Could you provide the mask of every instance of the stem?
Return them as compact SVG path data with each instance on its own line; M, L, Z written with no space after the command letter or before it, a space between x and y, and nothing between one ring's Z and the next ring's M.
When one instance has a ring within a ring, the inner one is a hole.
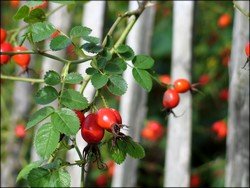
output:
M138 17L134 16L136 15L133 15L130 17L130 21L129 23L118 40L115 44L113 48L112 48L110 52L112 53L110 54L113 54L115 50L118 46L124 42L128 34L137 20Z
M250 18L250 13L248 13L244 10L237 4L235 0L233 0L234 7L239 10L242 14L249 18Z
M93 57L88 57L86 58L73 61L70 62L73 64L77 64L84 63L85 62L93 59Z
M46 14L46 17L49 17L50 16L60 9L66 5L63 4L59 6L50 12Z
M45 80L41 79L28 78L20 77L11 76L3 75L1 74L0 78L3 79L17 81L29 82L34 83L44 83L44 81Z
M80 88L79 92L82 94L83 94L83 92L85 89L87 85L90 80L91 76L87 75Z

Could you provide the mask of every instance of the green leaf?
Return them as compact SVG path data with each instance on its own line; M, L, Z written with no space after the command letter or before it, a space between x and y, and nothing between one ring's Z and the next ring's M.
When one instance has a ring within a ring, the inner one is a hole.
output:
M20 7L14 16L13 19L17 21L18 20L22 19L29 15L29 10L30 10L28 6L24 5L25 6Z
M99 44L100 43L100 39L96 37L90 36L83 36L83 38L82 36L83 40L87 41L87 42L95 44Z
M42 161L34 161L36 162L32 162L24 167L19 173L17 177L16 182L20 181L22 179L27 179L27 177L31 170L38 167L42 164Z
M112 53L111 55L110 51L108 51L105 47L101 53L100 51L100 56L101 56L107 60L108 61L112 59Z
M102 46L94 44L95 43L86 43L80 47L82 48L86 51L92 53L98 53L102 51Z
M58 36L51 40L50 47L51 50L56 51L61 50L67 47L72 43L71 39L65 36L61 35Z
M37 152L42 158L49 158L56 148L60 138L60 133L56 130L54 129L52 124L50 123L46 123L39 128L35 136L34 141L34 145Z
M119 65L114 63L110 63L106 65L105 70L104 68L105 73L110 74L120 74L124 71L119 67Z
M132 60L134 57L134 52L132 48L126 45L123 44L119 45L116 49L116 51L123 59L128 60Z
M107 41L105 47L109 49L111 49L113 47L114 43L114 42L113 38L109 35L107 37Z
M74 72L70 73L65 77L65 83L73 84L77 84L82 82L83 81L83 77L78 73Z
M38 104L46 104L50 103L55 100L58 96L58 93L56 89L50 86L46 86L42 88L36 93L35 98L35 102Z
M106 75L104 75L98 72L99 73L94 73L96 74L92 75L91 80L92 85L97 89L99 89L106 85L108 81L108 76Z
M133 141L132 138L127 136L125 140L126 141L126 145L125 149L126 153L130 155L131 157L135 158L140 159L145 157L145 151L143 147L138 143Z
M37 168L32 169L28 175L27 180L28 180L28 184L32 187L49 187L49 180L51 175L49 171L49 170L39 167Z
M114 146L112 146L112 139L110 139L108 143L108 151L110 155L112 160L114 160L117 164L121 164L126 158L126 153L122 147L123 145L120 140L117 140L117 144Z
M62 109L58 111L53 114L52 113L51 120L52 124L53 124L55 129L62 133L66 134L68 136L72 135L76 135L80 127L80 123L79 120L74 111L71 110L66 108L62 108Z
M127 85L126 81L121 77L123 76L115 75L111 77L110 78L110 82L108 86L108 89L112 94L117 95L119 96L124 94L127 90Z
M61 82L61 78L59 74L56 72L52 70L48 71L47 71L44 77L44 80L46 84L54 86L52 85L56 85L60 83Z
M61 98L61 103L65 106L71 109L78 110L83 110L87 108L88 106L88 102L86 98L77 91L76 91L72 89L68 89L64 91L63 92Z
M73 38L79 37L88 36L92 31L90 28L82 26L75 26L75 27L71 29L70 33L70 37Z
M69 173L65 170L61 168L57 170L51 171L40 167L32 170L28 176L28 182L31 187L70 187L70 183L71 179Z
M43 4L45 2L42 0L32 0L30 1L29 1L25 4L29 7L32 8Z
M29 129L34 126L41 122L47 118L54 112L54 108L50 106L46 106L46 107L40 109L33 114L31 116L27 124L26 129L26 130Z
M58 158L56 158L53 162L49 163L46 164L41 166L41 167L46 169L53 170L57 169L61 166L63 162L62 163L62 159ZM61 143L60 147L62 145Z
M89 75L94 75L92 74L98 73L98 70L94 68L90 67L86 69L86 73Z
M117 64L123 72L124 71L127 69L127 65L125 61L121 58L115 58L113 61L113 63Z
M154 60L150 57L145 55L137 55L137 57L136 55L132 61L134 64L134 66L140 69L148 69L152 68L154 64Z
M27 23L33 24L32 23L42 22L46 20L46 16L44 11L42 10L43 9L38 8L34 9L30 12L28 16L24 18L24 21Z
M102 69L106 66L107 62L107 60L103 57L101 57L96 60L96 64L98 68L98 69Z
M34 42L38 42L44 40L48 38L54 33L55 29L51 23L45 22L37 22L39 23L34 23L36 24L31 25L31 29L32 37Z
M139 85L147 91L149 92L152 88L152 80L149 73L145 70L137 69L138 68L133 68L132 73L134 78Z

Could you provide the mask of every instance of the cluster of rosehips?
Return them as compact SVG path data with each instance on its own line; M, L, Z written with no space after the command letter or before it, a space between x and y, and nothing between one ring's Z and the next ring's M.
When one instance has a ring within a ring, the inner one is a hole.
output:
M157 141L159 140L163 137L164 133L164 129L163 125L162 125L157 121L153 120L149 120L151 121L148 121L146 125L141 132L142 137L147 140L151 141L155 142L153 141Z
M179 104L180 100L179 93L184 93L188 91L192 91L197 90L197 89L193 87L197 84L189 84L191 83L187 80L183 78L180 79L178 79L174 82L173 87L167 89L164 94L163 96L163 100L162 102L163 106L167 112L167 114L173 113L174 114L172 110L174 108Z
M97 144L103 139L104 135L104 131L107 130L108 132L112 132L115 136L119 136L120 132L120 128L122 127L122 119L119 112L116 110L112 108L100 108L96 113L92 113L88 115L85 117L83 113L80 111L75 111L80 121L81 125L81 131L82 137L87 143L92 144Z
M23 46L19 46L11 47L13 46L9 43L5 41L7 36L7 31L1 28L1 44L0 51L3 52L21 52L29 50L25 47ZM12 58L14 62L25 70L27 70L28 66L30 62L30 54L16 54L12 56ZM10 55L0 55L0 64L3 65L8 63L11 57Z

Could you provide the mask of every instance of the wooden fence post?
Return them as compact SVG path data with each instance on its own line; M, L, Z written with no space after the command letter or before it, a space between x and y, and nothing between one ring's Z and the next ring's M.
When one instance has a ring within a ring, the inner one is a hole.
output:
M173 110L178 117L177 118L172 115L169 115L168 128L168 133L166 147L165 165L164 186L167 187L189 187L190 171L191 140L192 111L191 93L180 94L180 104ZM173 32L172 57L171 78L173 81L178 78L185 78L191 81L192 46L193 24L194 1L174 1L173 4L174 8L173 13Z
M63 7L63 8L51 15L48 19L49 22L53 23L54 26L64 32L68 32L69 26L70 28L70 24L71 18L70 20L70 15L67 10L67 7ZM48 58L44 58L44 62L42 63L41 72L42 70L41 77L43 77L45 73L49 70L53 70L57 72L60 72L62 68L62 64L58 62L55 62L55 60ZM35 150L34 147L32 147L31 158L32 161L36 161L40 159ZM53 52L49 52L52 53L54 55L61 57L65 56L65 50L60 50L62 51ZM61 6L55 3L49 3L49 9L50 11L53 10L59 6ZM50 105L56 108L57 108L58 104L57 101L55 101L50 104ZM45 43L46 49L48 49L50 41L48 39ZM39 126L36 128L36 132L38 130ZM37 108L41 108L40 104ZM59 87L60 86L55 87L58 89ZM42 83L41 88L43 85Z
M249 40L249 19L236 9L235 14L233 30L233 38L232 45L231 58L229 66L229 76L230 80L229 89L229 109L228 126L227 149L227 163L226 168L225 187L249 187L249 64L246 69L242 69L243 64L246 60L246 56L244 50L246 44ZM249 1L236 1L241 8L246 9L246 12L249 12Z
M82 25L83 25L92 29L92 31L91 35L101 38L102 37L103 29L104 18L105 8L105 1L90 1L84 5L84 12L82 20ZM73 166L69 168L68 169L68 170L71 175L71 186L74 187L78 187L80 186L81 174L81 168L78 166ZM91 83L89 83L86 88L83 94L87 99L89 101L91 101L95 90ZM82 151L87 144L86 143L82 138L81 135L80 131L79 131L76 136L76 141L79 148ZM90 62L91 61L80 64L78 67L78 72L83 75L86 75L85 71L89 66L90 68ZM78 155L76 151L71 149L68 153L67 157L69 161L73 162L78 159Z
M124 77L128 84L128 89L126 93L121 97L120 112L123 119L123 123L129 125L129 130L127 131L123 130L123 132L131 136L137 141L139 141L140 133L147 111L146 102L147 104L147 95L145 91L140 87L136 83L133 78L131 69L127 68L129 69L124 72ZM155 11L154 6L145 10L138 20L136 24L128 36L127 40L127 44L133 48L136 54L148 54L150 50L151 37L153 28L154 19ZM138 160L128 157L122 165L116 165L114 175L112 182L112 187L131 187L136 186L137 176L137 172ZM136 1L129 1L129 10L135 10L138 5Z

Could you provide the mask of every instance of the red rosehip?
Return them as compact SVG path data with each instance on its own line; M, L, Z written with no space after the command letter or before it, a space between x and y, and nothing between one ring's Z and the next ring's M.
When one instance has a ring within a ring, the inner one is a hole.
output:
M6 29L5 31L2 27L0 30L1 38L1 43L2 43L6 40L7 34Z
M220 16L218 20L217 25L221 28L225 28L231 24L231 16L228 14L224 14Z
M250 42L248 42L245 47L245 52L247 57L250 57Z
M30 54L17 54L12 57L15 63L17 64L24 69L28 69L27 68L30 62L30 56L31 58ZM26 47L22 46L17 46L13 48L13 51L16 52L21 52L29 50Z
M210 81L210 76L208 74L205 74L201 75L199 79L199 83L202 85L205 85L209 83Z
M211 128L212 131L216 134L217 138L221 140L222 139L224 139L227 135L227 125L225 121L221 120L222 121L217 121L214 123L213 124Z
M190 180L190 187L199 187L201 183L201 180L199 175L197 174L192 174Z
M17 138L24 138L26 136L26 132L25 127L23 124L18 124L15 128L15 134Z
M159 79L162 84L169 85L171 83L171 79L169 75L165 74L160 76L159 75Z
M12 52L13 50L12 45L10 43L4 42L0 44L1 45L0 50L2 52ZM8 55L0 55L0 63L1 65L6 64L9 62L10 58L10 56Z
M191 90L191 85L189 81L185 79L177 79L174 83L174 87L177 92L180 93L184 93L190 90Z
M174 89L167 89L164 94L163 97L163 102L162 102L164 107L167 109L172 109L176 107L179 103L180 99L178 92Z

